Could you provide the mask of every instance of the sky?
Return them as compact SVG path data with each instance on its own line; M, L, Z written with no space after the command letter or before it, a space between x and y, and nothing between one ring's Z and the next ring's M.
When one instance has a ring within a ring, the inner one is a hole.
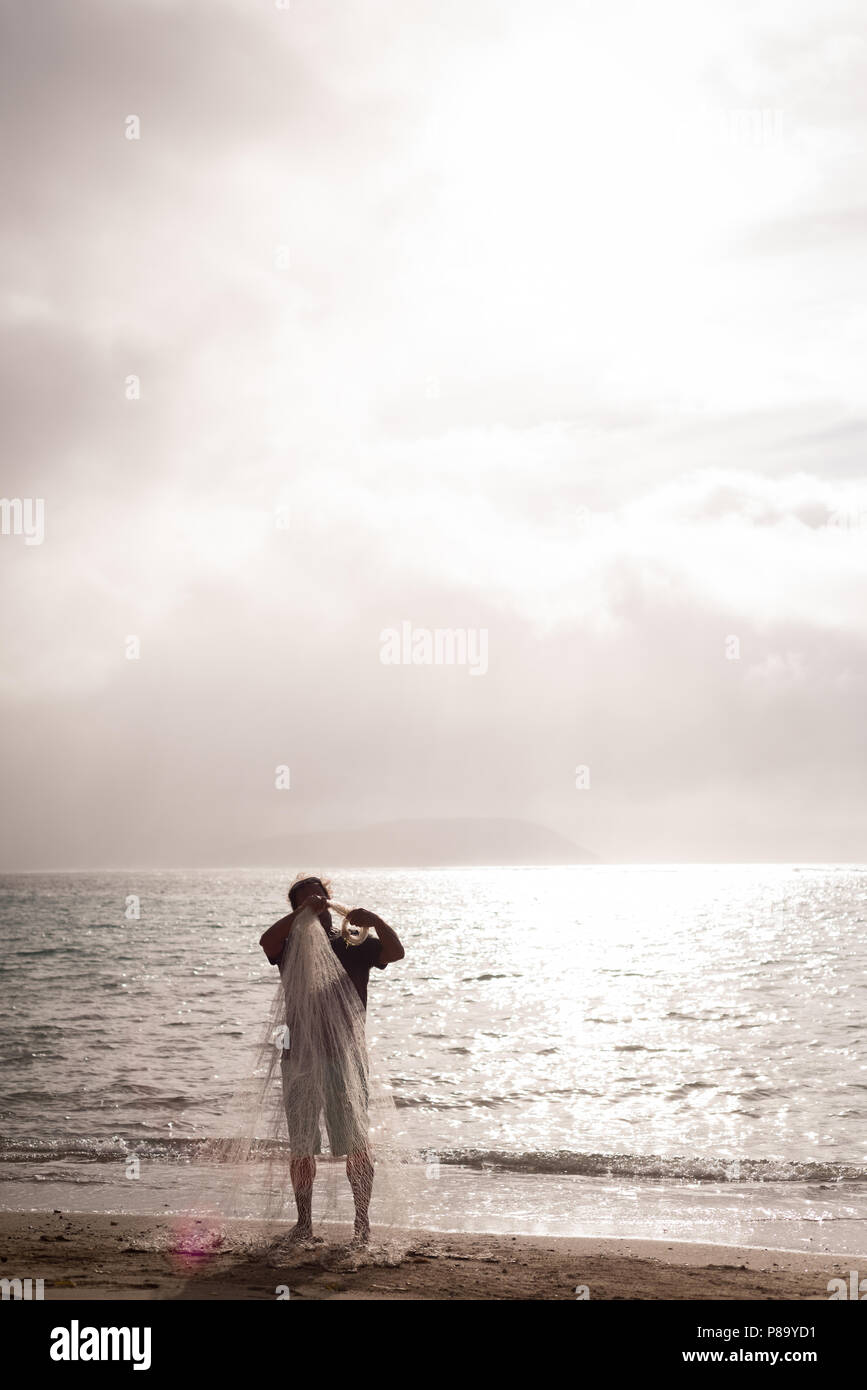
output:
M864 859L867 519L865 386L867 43L860 6L840 0L694 0L592 5L569 0L352 0L183 0L42 0L38 7L1 3L2 206L3 498L43 500L45 533L24 535L11 510L0 539L0 753L3 771L2 869L227 863L262 837L418 818L501 817L537 821L608 861ZM437 661L436 632L468 633L466 661Z

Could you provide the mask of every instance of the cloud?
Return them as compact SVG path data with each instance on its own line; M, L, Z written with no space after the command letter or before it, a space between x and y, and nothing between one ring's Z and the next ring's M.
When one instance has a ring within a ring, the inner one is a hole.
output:
M238 838L404 815L528 814L610 857L854 855L862 841L864 482L858 179L865 112L851 5L741 6L586 7L451 3L341 5L297 0L286 10L232 3L47 4L7 22L0 100L14 137L6 155L0 329L6 361L4 494L46 498L45 545L0 536L3 757L9 788L8 864L153 862L227 852ZM379 633L401 623L489 630L490 673L381 666ZM782 110L781 135L763 144L741 139L731 112ZM294 791L281 799L272 769L290 761ZM575 790L575 764L592 767L592 791ZM129 113L141 115L141 140L123 138ZM140 637L140 660L126 660L127 636Z

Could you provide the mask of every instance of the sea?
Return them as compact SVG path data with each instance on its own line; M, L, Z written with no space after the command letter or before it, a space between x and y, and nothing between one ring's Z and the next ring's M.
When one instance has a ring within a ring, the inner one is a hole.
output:
M332 895L339 903L370 908L397 930L406 958L370 975L367 1029L416 1162L406 1168L408 1224L425 1230L690 1241L867 1256L867 867L856 865L690 865L332 870ZM229 1136L278 980L257 943L263 930L287 911L286 890L295 870L264 870L32 873L0 877L0 1059L0 1205L2 1209L185 1215L210 1209L219 1178L201 1159L208 1141Z

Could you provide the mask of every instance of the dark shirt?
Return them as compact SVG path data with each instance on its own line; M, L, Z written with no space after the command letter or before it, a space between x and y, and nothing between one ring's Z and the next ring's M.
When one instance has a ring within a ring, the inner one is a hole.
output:
M362 944L349 946L340 933L330 935L331 947L346 972L350 976L366 1011L368 980L371 968L385 969L387 964L379 961L381 943L375 936L369 935Z
M361 1000L363 1007L366 1011L368 982L371 968L385 969L387 964L379 961L381 942L374 936L370 934L362 944L350 946L339 932L328 933L329 943L338 960L352 981ZM282 958L282 950L281 956L270 961L277 966ZM288 945L288 938L282 949Z

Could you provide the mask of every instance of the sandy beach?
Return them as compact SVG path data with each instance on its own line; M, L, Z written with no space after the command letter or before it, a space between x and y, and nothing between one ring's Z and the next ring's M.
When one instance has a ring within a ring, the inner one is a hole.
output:
M222 1244L214 1248L213 1229L206 1220L69 1213L0 1213L2 1278L43 1278L45 1300L239 1300L276 1298L278 1287L288 1288L291 1299L334 1300L398 1299L421 1300L575 1300L577 1287L585 1285L592 1300L827 1300L829 1279L848 1276L851 1258L722 1246L649 1241L514 1237L390 1231L387 1243L374 1236L370 1251L363 1254L348 1249L349 1227L320 1227L325 1243L299 1248L286 1243L287 1226L242 1222L227 1225Z

